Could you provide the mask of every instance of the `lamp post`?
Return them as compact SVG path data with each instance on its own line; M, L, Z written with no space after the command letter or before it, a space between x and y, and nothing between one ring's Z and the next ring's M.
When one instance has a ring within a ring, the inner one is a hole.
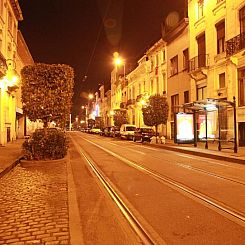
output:
M91 92L90 94L88 94L87 100L88 98L88 103L86 107L85 105L86 113L85 111L86 115L86 123L88 126L88 121L92 110L91 101L93 100L94 96Z

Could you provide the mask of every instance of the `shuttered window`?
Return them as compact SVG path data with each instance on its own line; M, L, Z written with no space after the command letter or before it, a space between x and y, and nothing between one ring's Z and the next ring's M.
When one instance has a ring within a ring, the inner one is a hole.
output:
M225 22L223 21L221 22L220 22L216 25L217 37L217 54L223 53L225 50Z

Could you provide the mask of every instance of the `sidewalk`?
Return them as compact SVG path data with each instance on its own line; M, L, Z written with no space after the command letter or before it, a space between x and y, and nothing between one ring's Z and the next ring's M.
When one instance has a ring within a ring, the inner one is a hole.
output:
M7 143L5 146L0 146L0 178L6 173L19 163L19 159L21 158L22 154L21 152L22 148L21 149L22 144L24 141L24 139L19 139L12 142Z
M227 146L231 147L231 149L221 149L221 151L218 150L218 146L217 142L208 142L208 149L205 149L205 142L198 142L196 147L195 148L193 144L175 144L172 140L166 139L166 143L164 144L150 144L151 146L161 148L172 151L175 151L188 154L215 159L220 160L237 163L241 164L245 164L245 147L238 147L238 152L234 154L233 146L231 143Z

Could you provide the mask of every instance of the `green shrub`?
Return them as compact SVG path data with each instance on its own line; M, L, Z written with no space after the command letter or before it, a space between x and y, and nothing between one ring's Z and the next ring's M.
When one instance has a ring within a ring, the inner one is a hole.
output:
M23 148L24 158L30 160L51 160L64 158L67 153L68 147L68 140L65 134L65 133L60 130L50 128L50 129L47 130L47 134L45 137L43 129L39 129L34 132L31 138L26 140L23 144L22 146Z

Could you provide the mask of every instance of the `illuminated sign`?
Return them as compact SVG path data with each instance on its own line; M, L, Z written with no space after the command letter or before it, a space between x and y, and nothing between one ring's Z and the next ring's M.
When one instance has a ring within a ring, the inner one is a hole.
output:
M194 117L193 119L193 114L178 113L177 115L176 113L176 120L177 132L176 139L177 143L193 143L194 141L194 130L193 123Z
M216 124L216 113L214 112L209 112L207 115L207 138L211 138L211 139L215 138ZM198 138L201 139L206 139L206 122L205 115L199 115L198 120L198 125L199 129Z

